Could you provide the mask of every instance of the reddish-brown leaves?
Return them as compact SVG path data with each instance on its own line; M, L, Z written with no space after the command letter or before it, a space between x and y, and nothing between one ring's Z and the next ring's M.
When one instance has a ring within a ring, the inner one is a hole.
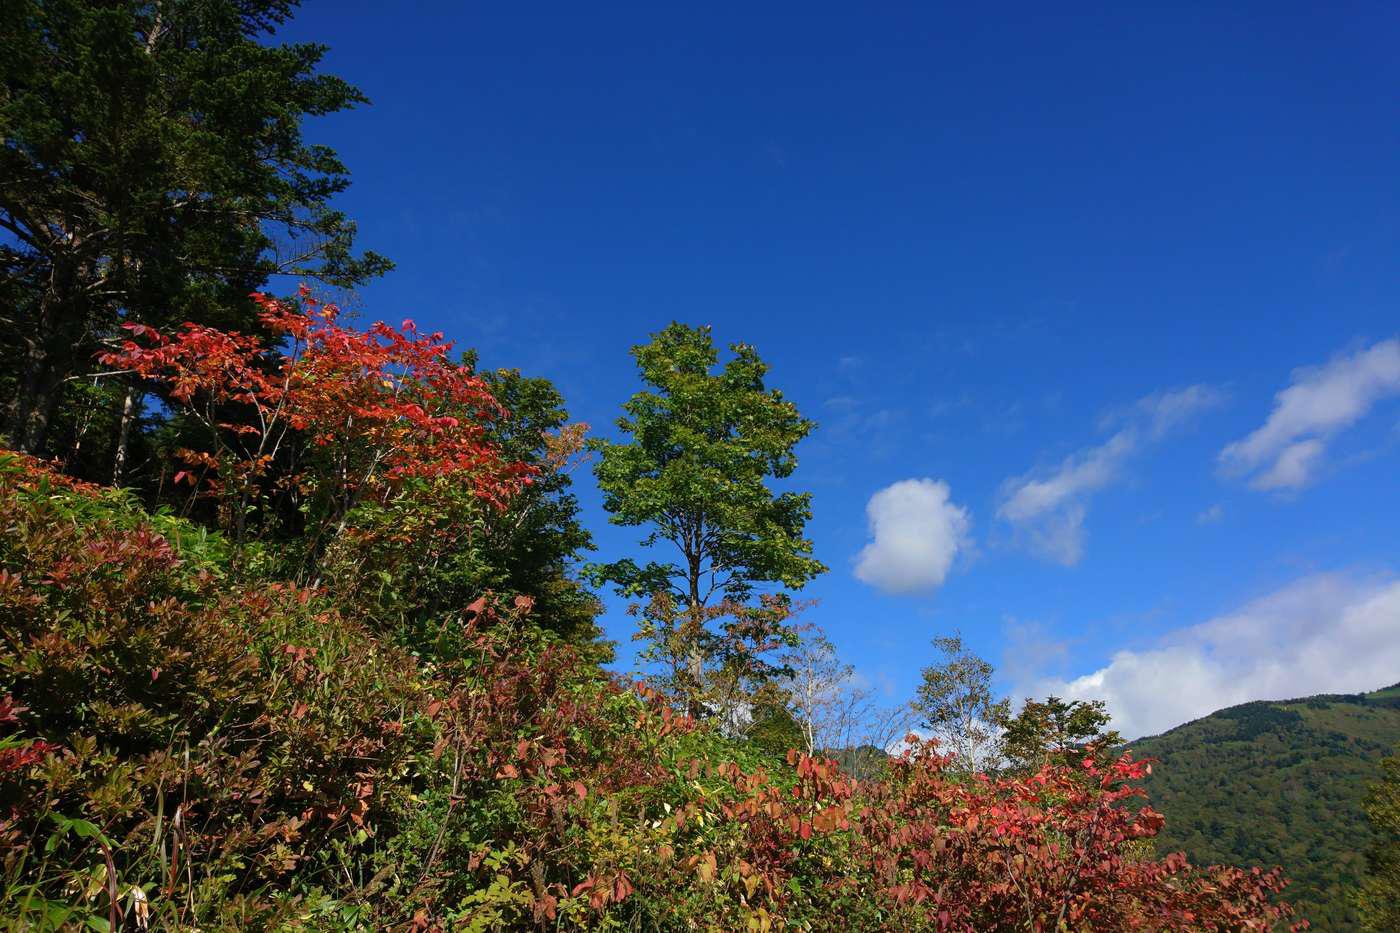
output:
M378 321L363 332L338 323L339 308L316 301L303 286L299 307L256 293L261 323L273 340L187 323L172 336L138 324L125 325L131 336L118 350L101 355L103 362L165 385L171 398L208 426L221 447L214 451L181 451L189 469L177 472L174 483L197 483L245 496L262 487L289 438L297 437L314 453L317 464L278 479L282 485L321 491L331 501L345 503L364 495L391 490L407 478L449 477L470 485L478 497L499 507L534 476L534 468L504 461L498 447L487 438L487 426L504 414L485 383L467 367L449 360L452 345L440 333L420 334L411 320L396 328Z

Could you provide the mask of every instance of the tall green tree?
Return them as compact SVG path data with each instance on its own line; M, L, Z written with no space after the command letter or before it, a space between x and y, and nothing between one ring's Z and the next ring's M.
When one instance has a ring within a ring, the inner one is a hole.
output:
M1367 871L1356 897L1356 904L1366 928L1378 931L1392 931L1400 928L1400 750L1382 762L1382 777L1372 788L1365 807L1375 836L1367 850Z
M326 47L315 44L264 44L263 40L291 16L296 0L12 0L0 5L0 262L0 330L11 445L34 452L55 448L50 432L70 385L92 370L94 353L127 321L158 326L190 319L215 326L249 326L254 319L248 293L280 274L349 288L390 267L380 255L353 253L354 224L329 204L348 184L346 169L332 150L303 140L302 120L366 102L358 89L317 69ZM116 392L123 428L129 430L132 405L124 389Z
M612 524L649 529L641 544L670 551L665 559L641 564L630 558L594 568L597 580L614 582L625 595L652 598L653 613L640 613L648 639L687 672L691 691L702 690L706 669L716 658L750 678L767 670L748 666L754 656L773 646L787 619L780 600L744 609L758 589L796 590L826 569L814 556L804 528L811 515L810 493L774 490L769 483L789 477L798 463L793 449L814 427L781 392L764 384L769 368L751 345L736 343L723 366L709 328L672 324L631 350L646 388L630 398L618 423L626 441L595 440L596 474Z
M1010 701L996 699L991 682L993 668L991 664L968 649L959 634L935 638L933 643L942 656L942 660L925 668L912 707L922 726L938 739L946 750L955 755L958 765L969 770L983 770L994 762L999 731L1010 715Z

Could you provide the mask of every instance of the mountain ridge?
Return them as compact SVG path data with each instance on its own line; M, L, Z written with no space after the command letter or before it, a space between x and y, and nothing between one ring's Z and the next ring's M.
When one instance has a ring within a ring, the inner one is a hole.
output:
M1182 850L1194 860L1213 863L1281 865L1292 882L1287 895L1318 929L1351 929L1358 921L1349 897L1364 867L1364 851L1372 833L1361 808L1368 786L1380 775L1379 762L1400 743L1400 683L1364 693L1326 694L1241 703L1127 744L1136 756L1154 758L1157 763L1145 784L1151 805L1163 812L1168 822L1157 841L1158 852Z

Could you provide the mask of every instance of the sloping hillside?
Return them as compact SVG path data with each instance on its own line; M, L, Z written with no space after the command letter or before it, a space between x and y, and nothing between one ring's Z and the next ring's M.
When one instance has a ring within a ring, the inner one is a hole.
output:
M1318 929L1351 929L1357 922L1347 896L1364 866L1363 852L1370 832L1361 806L1367 787L1378 775L1378 762L1400 742L1400 689L1398 685L1363 695L1324 695L1285 701L1251 703L1225 709L1162 734L1131 743L1136 754L1160 759L1146 785L1153 804L1167 816L1167 827L1158 840L1159 851L1184 850L1192 859L1209 863L1281 865L1292 880L1289 896Z

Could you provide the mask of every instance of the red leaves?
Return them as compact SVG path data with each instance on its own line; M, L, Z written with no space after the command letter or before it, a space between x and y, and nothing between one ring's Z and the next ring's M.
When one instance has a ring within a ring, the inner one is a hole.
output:
M787 773L747 772L732 762L720 762L712 772L730 783L738 796L720 810L743 843L717 862L714 850L686 861L705 883L737 870L749 910L760 904L774 917L797 917L788 884L879 904L888 928L968 929L1086 927L1098 929L1181 928L1265 929L1289 916L1289 909L1273 900L1283 883L1277 873L1251 873L1225 868L1196 869L1178 855L1154 862L1127 844L1155 833L1162 819L1155 811L1125 805L1141 793L1131 782L1147 765L1125 758L1106 764L1089 761L1072 768L1049 766L1035 774L1013 777L951 776L933 744L916 741L894 762L887 781L853 786L832 763L789 751ZM684 808L674 815L678 830Z
M43 761L48 754L59 751L61 746L41 740L28 740L16 744L12 741L0 743L0 775L15 773ZM19 714L26 712L27 708L16 703L13 697L7 694L0 698L0 725L19 726Z
M17 725L19 721L19 714L26 711L27 707L18 705L12 696L7 694L0 698L0 724L9 725Z
M595 910L600 910L610 903L620 903L636 890L625 872L620 872L608 879L600 879L591 875L571 889L571 896L577 897L585 893L589 893L589 906Z
M85 670L83 685L122 686L173 705L192 694L242 714L249 750L196 741L193 766L204 784L198 821L182 803L168 825L179 826L164 904L182 900L185 860L197 868L216 844L249 864L248 878L280 889L323 842L394 834L406 791L426 786L444 802L442 843L419 839L423 882L365 922L388 928L444 929L435 917L463 893L508 881L512 895L499 926L586 926L585 911L616 911L597 925L652 915L679 927L786 929L847 923L853 929L1265 929L1288 913L1273 902L1284 881L1274 872L1194 868L1179 854L1152 860L1133 842L1156 834L1163 817L1133 800L1147 764L1125 758L1004 778L953 776L933 746L913 740L882 782L853 783L830 761L794 753L761 767L725 758L728 748L643 682L632 697L596 676L577 652L553 642L524 649L529 602L481 598L466 608L457 665L402 658L387 667L388 644L353 626L323 642L310 641L334 619L327 596L305 588L259 582L220 600L215 577L196 577L158 536L112 527L74 529L63 523L35 520L23 570L0 570L0 606L22 623L49 617L45 601L64 599L92 638L144 645L156 630L161 649L138 664L114 665L52 623L21 639L45 661L40 670ZM0 781L29 780L53 747L12 734L27 716L13 697L0 696ZM131 795L136 808L114 824L149 847L149 796ZM265 628L257 659L245 660L247 626L263 618L317 620L317 625ZM26 704L61 710L37 681L20 681ZM269 784L262 762L274 755L295 765ZM154 688L146 677L156 663L161 672ZM80 651L99 659L73 666Z
M222 448L212 453L182 451L185 461L235 484L239 492L255 488L267 476L289 432L303 435L308 446L328 453L330 466L290 479L325 489L338 501L395 488L409 478L450 478L470 486L479 498L499 508L531 477L534 468L504 460L498 447L487 438L487 427L504 414L485 383L464 366L449 361L451 346L439 333L421 335L410 320L397 329L378 321L364 332L338 324L339 309L317 301L303 287L298 307L256 293L261 323L273 340L187 323L170 336L140 324L125 325L132 337L118 351L102 354L101 361L166 386L171 398L212 429ZM173 482L197 483L193 470L180 470ZM225 416L231 406L243 415L232 422Z
M858 828L856 857L881 867L890 882L883 893L897 904L917 903L941 889L939 879L957 879L956 895L947 900L938 915L940 926L980 928L1019 925L1029 917L1045 918L1035 923L1053 929L1061 917L1092 928L1175 928L1188 911L1202 927L1263 928L1289 915L1288 908L1271 902L1284 883L1276 873L1250 874L1233 869L1194 869L1179 854L1154 862L1125 847L1132 840L1154 835L1163 822L1159 813L1126 805L1143 792L1131 783L1146 773L1147 763L1123 757L1106 765L1087 758L1075 768L1047 765L1034 775L954 781L942 773L947 762L930 744L915 742L892 765L891 779L865 789L871 797Z

